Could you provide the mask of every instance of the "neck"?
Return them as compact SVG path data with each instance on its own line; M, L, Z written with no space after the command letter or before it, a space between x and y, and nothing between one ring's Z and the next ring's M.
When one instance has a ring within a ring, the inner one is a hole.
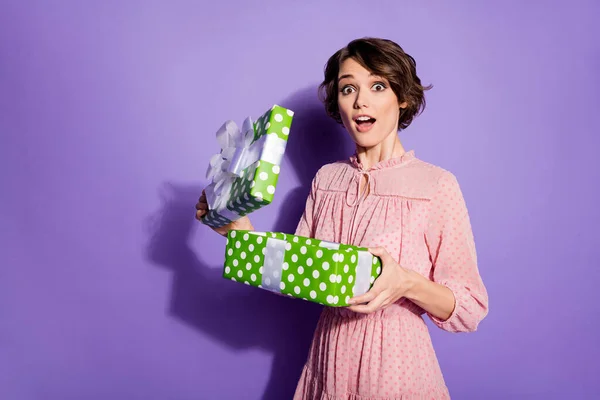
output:
M358 160L362 165L363 169L367 170L378 163L390 159L399 157L405 154L405 150L397 134L392 134L383 141L377 145L372 147L362 147L357 145L356 149Z

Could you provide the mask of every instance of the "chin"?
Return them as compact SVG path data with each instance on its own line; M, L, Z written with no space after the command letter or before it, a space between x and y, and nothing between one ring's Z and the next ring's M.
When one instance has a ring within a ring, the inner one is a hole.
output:
M366 138L362 138L354 136L353 140L357 146L365 148L370 148L374 147L378 145L382 142L382 139L376 140L378 139Z
M365 148L371 148L376 146L384 142L389 135L381 131L381 129L374 129L367 132L359 132L353 127L349 130L346 124L346 129L349 133L354 143L358 146Z

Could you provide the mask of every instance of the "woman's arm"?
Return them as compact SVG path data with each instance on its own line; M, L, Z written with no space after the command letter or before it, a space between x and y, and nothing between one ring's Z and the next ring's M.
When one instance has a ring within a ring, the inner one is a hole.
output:
M434 282L411 270L401 267L384 248L370 248L370 252L382 260L382 272L380 276L375 282L371 290L362 296L358 296L350 300L350 310L362 313L370 313L386 307L403 297L409 299L429 313L441 320L445 320L450 317L455 307L455 299L452 291L446 287Z
M413 282L410 289L406 292L405 297L415 303L429 314L432 315L441 321L446 321L452 314L455 308L455 298L453 292L447 287L432 281L415 272L411 271L413 276Z
M439 179L437 192L431 201L430 212L430 221L425 236L426 243L428 248L432 265L430 276L431 281L448 288L453 293L455 300L454 311L446 318L442 318L435 312L429 313L431 320L440 328L450 332L466 332L475 331L488 312L488 294L479 272L474 237L466 204L458 182L455 176L446 171Z

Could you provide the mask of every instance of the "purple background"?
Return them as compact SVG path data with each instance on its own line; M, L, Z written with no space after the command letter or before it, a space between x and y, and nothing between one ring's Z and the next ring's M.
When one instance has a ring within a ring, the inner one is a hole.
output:
M69 1L3 1L0 10L0 398L9 400L134 399L290 399L321 307L226 281L220 277L225 240L194 220L194 205L203 185L207 161L217 149L214 133L224 120L257 116L275 103L297 111L275 203L252 216L257 229L293 232L314 172L321 164L348 156L353 147L341 129L327 119L314 94L328 56L352 39L368 35L393 38L417 59L421 79L436 86L428 95L428 108L402 136L405 145L423 159L453 171L459 179L469 207L478 248L481 272L490 294L490 313L476 334L452 335L432 327L432 336L449 387L455 399L586 399L600 395L598 347L600 304L597 291L600 276L598 124L600 54L599 3L594 1L478 2L350 1L256 2L242 6L231 2Z

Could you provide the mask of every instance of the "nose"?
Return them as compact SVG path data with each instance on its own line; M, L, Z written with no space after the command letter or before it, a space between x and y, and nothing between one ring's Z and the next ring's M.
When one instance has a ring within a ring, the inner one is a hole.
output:
M368 108L369 100L369 90L359 89L357 92L355 100L354 107L355 109Z

